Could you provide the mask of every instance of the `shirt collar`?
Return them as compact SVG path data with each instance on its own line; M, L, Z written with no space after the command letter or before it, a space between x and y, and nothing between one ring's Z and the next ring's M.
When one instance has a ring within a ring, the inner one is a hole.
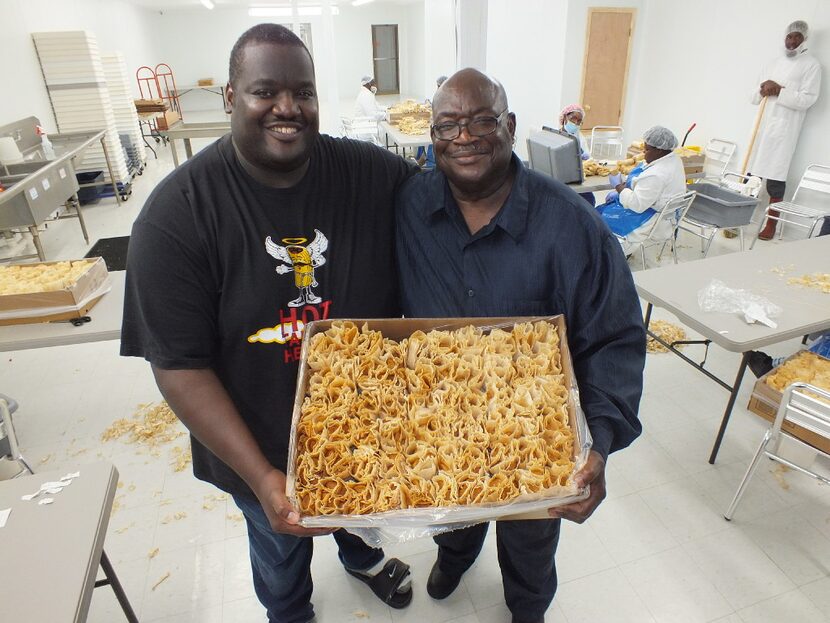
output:
M518 156L513 152L510 165L514 167L515 175L509 196L494 220L494 225L500 227L515 240L519 240L526 230L529 205L528 178L527 170ZM445 211L448 215L452 215L451 210L457 210L446 176L437 167L433 174L436 183L431 184L426 197L425 216L430 218L440 211Z

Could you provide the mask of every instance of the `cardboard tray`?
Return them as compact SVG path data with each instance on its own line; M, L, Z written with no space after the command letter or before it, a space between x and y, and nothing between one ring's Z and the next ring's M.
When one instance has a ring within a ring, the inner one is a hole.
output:
M774 369L757 379L747 407L748 411L760 416L771 423L775 420L783 395L782 393L766 384L766 379L778 369ZM830 454L830 441L824 437L785 420L781 426L783 431L807 444L824 452ZM804 351L800 351L785 360L789 361Z
M421 119L429 121L431 118L431 113L427 112L414 112L408 113L388 112L388 120L390 124L395 125L403 119L407 117L411 117L417 119Z
M0 319L0 326L16 324L36 323L70 319L84 316L100 300L100 296L86 302L90 295L103 286L107 279L108 273L103 257L89 258L90 268L78 278L72 286L56 291L25 294L0 295L0 312L13 312L19 310L21 315ZM76 309L55 313L47 310L62 307L73 307ZM44 309L44 314L29 315L31 310ZM55 264L59 262L41 262L46 265Z
M580 468L580 453L583 446L590 443L588 428L578 404L578 392L566 336L566 327L564 317L560 315L552 317L512 317L405 319L344 319L315 321L305 326L304 330L297 384L292 418L286 486L286 495L296 506L294 465L296 461L295 429L299 421L310 374L306 364L310 341L315 334L328 330L333 322L351 321L360 328L365 323L371 329L380 331L385 337L401 341L420 329L426 333L433 329L454 330L468 326L509 328L518 323L544 320L556 325L560 340L560 358L566 386L571 389L568 394L568 409L570 425L574 434L574 451L575 471ZM589 493L588 488L563 497L542 498L546 503L545 509L523 508L532 502L519 502L462 507L434 507L410 509L360 516L345 516L341 515L303 518L302 524L308 526L327 525L328 518L349 517L348 521L342 523L342 527L377 527L385 516L408 515L408 525L441 525L451 521L448 516L447 508L485 509L490 519L548 519L547 508L587 498ZM434 515L442 515L439 520ZM540 505L537 498L535 506Z

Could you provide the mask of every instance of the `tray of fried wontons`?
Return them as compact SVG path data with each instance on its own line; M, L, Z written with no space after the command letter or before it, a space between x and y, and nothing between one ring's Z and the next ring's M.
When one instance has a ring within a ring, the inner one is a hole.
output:
M576 488L572 477L586 461L591 442L573 375L562 316L539 318L499 318L328 320L310 323L305 329L288 458L287 495L300 511L302 525L310 527L407 527L455 524L512 516L545 516L545 509L587 497L587 490Z

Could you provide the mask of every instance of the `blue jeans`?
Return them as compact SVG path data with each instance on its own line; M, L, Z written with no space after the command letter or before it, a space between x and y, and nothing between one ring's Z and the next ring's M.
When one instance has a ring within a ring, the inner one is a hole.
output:
M299 537L274 532L258 500L239 496L233 496L234 501L246 518L254 587L258 599L266 607L269 623L306 623L312 619L314 614L311 598L313 587L310 568L313 549L313 537ZM339 547L339 557L344 566L358 570L370 568L383 559L383 550L371 548L359 538L341 529L332 534Z
M496 521L498 558L502 576L505 602L516 621L535 621L541 619L552 601L557 588L557 578L555 564L555 554L559 539L560 519ZM482 547L489 527L489 521L471 527L439 535L433 538L439 547L437 562L441 570L448 575L457 576L464 573L474 562Z

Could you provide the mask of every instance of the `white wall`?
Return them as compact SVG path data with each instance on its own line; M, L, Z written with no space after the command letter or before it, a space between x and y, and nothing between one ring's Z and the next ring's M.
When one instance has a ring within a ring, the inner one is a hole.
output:
M758 74L763 64L782 53L785 27L794 19L804 19L811 25L810 50L823 63L823 83L818 103L808 111L800 142L790 169L788 196L792 193L806 165L813 162L830 163L827 137L830 133L830 97L827 72L830 65L830 4L824 0L746 0L727 2L719 0L698 0L693 6L680 0L645 0L644 18L638 26L647 33L643 40L627 110L626 129L640 133L653 124L667 125L681 138L693 121L698 123L689 138L688 144L704 144L710 138L717 137L738 142L739 151L730 168L739 169L748 144L757 109L749 104L749 95L758 84Z
M421 92L431 99L435 91L436 78L442 75L450 76L458 69L456 53L455 2L448 0L424 0L425 58L421 79Z
M522 158L526 158L526 140L530 129L556 123L563 91L563 68L565 64L568 4L567 0L488 0L487 72L501 81L507 92L510 109L516 113L517 119L516 151Z
M124 55L128 68L159 62L157 31L159 14L116 0L62 0L58 2L46 0L3 0L0 18L0 57L4 63L2 96L0 100L0 125L31 115L37 116L49 132L56 131L55 122L30 33L66 30L85 30L94 33L101 51L121 51Z

